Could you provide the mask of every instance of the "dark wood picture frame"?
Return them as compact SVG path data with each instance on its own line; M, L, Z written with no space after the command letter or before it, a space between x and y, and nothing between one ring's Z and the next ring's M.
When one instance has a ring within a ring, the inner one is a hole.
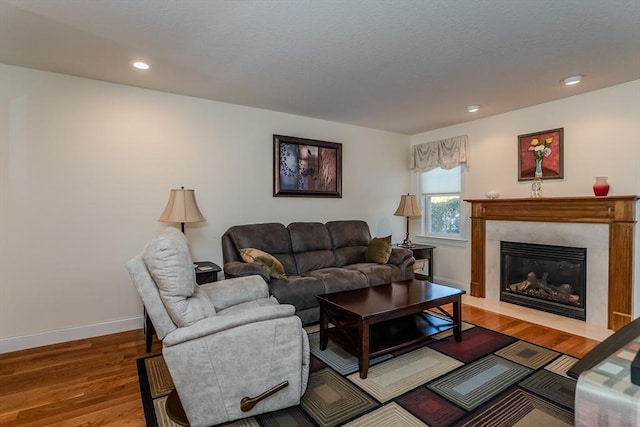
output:
M287 136L273 134L274 161L273 192L273 197L319 197L342 198L342 144L338 143Z
M542 175L541 179L563 179L563 128L553 129L521 135L518 135L518 181L526 181L535 179L536 163L536 152L541 153L537 156L542 156L541 163ZM536 148L541 151L535 151Z

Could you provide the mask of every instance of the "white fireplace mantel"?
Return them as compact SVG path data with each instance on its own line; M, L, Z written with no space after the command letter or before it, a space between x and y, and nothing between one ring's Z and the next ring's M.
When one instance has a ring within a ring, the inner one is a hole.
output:
M521 198L497 199L468 199L472 206L471 220L472 224L471 239L471 279L470 292L472 296L484 298L486 293L485 273L486 265L486 221L492 220L511 221L558 222L609 224L608 301L608 327L616 331L631 321L632 309L633 257L635 213L635 202L639 196L628 196L585 197Z

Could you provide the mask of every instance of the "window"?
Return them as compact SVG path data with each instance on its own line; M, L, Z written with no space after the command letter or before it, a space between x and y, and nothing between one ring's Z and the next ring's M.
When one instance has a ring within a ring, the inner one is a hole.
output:
M462 179L463 167L459 166L452 169L444 169L438 168L419 174L420 202L423 214L422 221L422 231L424 236L455 239L462 239L464 235L464 222L462 218Z

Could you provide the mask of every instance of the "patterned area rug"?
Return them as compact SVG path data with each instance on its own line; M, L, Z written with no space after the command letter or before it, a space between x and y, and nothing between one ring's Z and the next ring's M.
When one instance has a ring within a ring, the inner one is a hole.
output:
M576 382L565 374L577 359L512 337L468 324L463 324L463 342L457 343L450 332L437 335L425 345L375 358L371 361L367 380L359 379L356 358L330 342L326 350L320 351L317 328L308 330L311 349L311 371L308 388L299 406L226 424L230 427L364 426L432 426L573 426L573 403ZM161 355L138 359L138 370L147 426L177 426L165 415L164 402L174 385Z

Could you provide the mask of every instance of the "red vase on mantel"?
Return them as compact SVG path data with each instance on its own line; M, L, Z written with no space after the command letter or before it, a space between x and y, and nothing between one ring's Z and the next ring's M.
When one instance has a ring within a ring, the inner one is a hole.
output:
M605 176L601 176L603 177L595 177L596 181L593 186L593 189L595 196L607 196L607 195L609 191L610 187L607 181L607 177Z

